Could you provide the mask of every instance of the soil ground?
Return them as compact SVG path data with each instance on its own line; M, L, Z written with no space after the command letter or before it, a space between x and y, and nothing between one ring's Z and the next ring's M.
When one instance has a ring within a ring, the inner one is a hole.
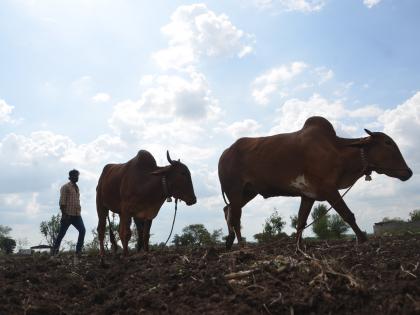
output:
M396 237L370 238L369 242L359 245L349 240L307 242L303 252L296 253L294 240L286 239L262 245L249 245L228 251L222 248L172 249L155 250L148 253L135 253L126 258L109 254L106 258L106 266L101 266L97 255L83 255L77 264L71 254L62 254L52 258L46 254L27 256L0 256L0 314L155 314L411 314L420 314L420 235L409 235Z

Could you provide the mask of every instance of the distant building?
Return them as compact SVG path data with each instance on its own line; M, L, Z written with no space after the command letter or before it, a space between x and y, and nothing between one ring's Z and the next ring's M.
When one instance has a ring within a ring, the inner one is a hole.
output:
M32 246L30 249L33 251L37 252L41 252L50 251L51 250L51 246L49 245L38 245L36 246Z
M32 249L19 249L18 254L21 255L31 255L33 251Z
M379 235L390 234L399 234L407 232L418 233L420 232L420 221L409 222L401 221L388 221L384 222L381 222L375 223L373 228L374 232L374 235L381 236Z

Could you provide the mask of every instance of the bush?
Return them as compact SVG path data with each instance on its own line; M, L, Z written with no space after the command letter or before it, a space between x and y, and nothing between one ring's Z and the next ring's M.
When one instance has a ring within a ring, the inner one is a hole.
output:
M337 214L333 215L329 215L327 212L327 208L324 204L320 204L316 207L315 207L312 213L312 218L314 222L312 226L313 231L317 236L320 239L340 238L344 237L344 234L349 228L348 224Z
M8 237L2 236L0 236L0 249L3 253L8 254L14 253L13 252L16 246L16 243L14 239Z
M420 209L416 210L413 210L413 211L409 213L410 219L411 222L420 221Z
M263 227L263 231L254 235L254 239L256 239L258 243L262 243L270 241L277 239L281 237L287 237L287 234L283 232L282 231L286 223L285 222L279 214L276 208L274 211L270 216L271 217L267 218Z
M40 225L40 229L41 233L45 238L47 242L48 245L53 246L59 232L60 226L61 214L56 214L58 215L53 215L49 221L42 221Z
M176 247L181 246L204 246L215 245L220 242L222 235L222 229L214 230L212 234L210 234L203 224L193 224L183 228L181 235L175 234L172 242Z

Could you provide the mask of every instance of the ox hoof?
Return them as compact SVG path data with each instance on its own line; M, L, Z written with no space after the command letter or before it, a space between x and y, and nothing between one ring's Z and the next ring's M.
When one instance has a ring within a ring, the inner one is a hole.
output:
M110 266L110 265L106 263L104 257L100 257L100 266L103 268L109 268Z
M357 243L360 244L364 243L368 241L366 234L365 233L357 237Z
M226 249L229 250L231 249L234 241L235 235L228 235L226 239Z

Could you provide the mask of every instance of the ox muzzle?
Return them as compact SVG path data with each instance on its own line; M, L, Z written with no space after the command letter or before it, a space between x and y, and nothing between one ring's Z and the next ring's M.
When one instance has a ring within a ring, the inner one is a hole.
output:
M194 205L197 201L197 198L194 196L193 198L187 201L185 201L188 206Z

